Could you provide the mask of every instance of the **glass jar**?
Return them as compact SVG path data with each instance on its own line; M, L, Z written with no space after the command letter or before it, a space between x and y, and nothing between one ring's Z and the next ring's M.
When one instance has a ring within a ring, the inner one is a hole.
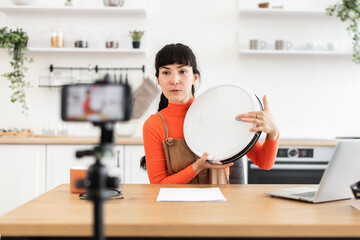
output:
M53 28L51 36L51 47L62 48L64 47L64 36L62 28L59 26L57 26Z

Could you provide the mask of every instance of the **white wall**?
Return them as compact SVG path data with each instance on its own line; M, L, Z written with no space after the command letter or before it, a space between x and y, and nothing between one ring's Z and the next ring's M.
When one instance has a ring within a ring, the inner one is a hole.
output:
M357 94L360 88L360 66L352 62L350 56L263 56L239 55L239 50L247 47L248 39L255 38L266 40L270 49L275 39L284 39L292 41L296 49L304 48L306 42L315 41L324 45L328 42L336 41L340 43L343 50L351 50L351 41L345 29L346 25L337 19L324 16L240 16L238 12L239 5L237 0L185 0L181 1L167 0L151 0L142 2L148 7L147 18L130 17L90 16L82 17L68 15L68 20L63 16L36 17L23 15L0 16L0 25L14 26L24 24L24 29L35 34L39 41L32 44L41 44L41 40L47 39L47 33L51 31L54 21L60 21L75 33L78 29L91 33L91 38L101 38L112 30L119 31L123 44L128 44L126 33L132 29L145 29L144 47L147 51L146 58L127 56L102 54L94 56L90 54L76 56L68 54L32 54L37 62L31 64L27 77L35 87L27 91L27 97L30 109L28 117L21 116L19 105L10 103L8 83L4 78L0 83L0 104L2 111L0 122L0 128L19 127L30 127L39 135L45 122L59 122L59 89L37 88L39 75L46 75L49 64L83 66L94 64L114 66L138 66L146 63L147 75L153 77L155 72L153 65L156 52L165 44L179 42L189 45L196 54L202 77L202 81L198 94L213 85L225 83L241 84L251 89L260 97L267 94L271 109L281 131L281 137L324 138L331 138L342 135L360 135L360 129L357 125L360 120L360 112L357 107ZM311 1L282 0L277 2L289 7L308 9L323 8L333 1L319 0L316 5ZM95 135L99 132L87 123L69 125L69 133L80 135ZM157 100L155 100L143 118L139 120L136 135L141 136L142 123L146 117L157 109ZM0 73L9 70L7 53L0 52ZM135 89L141 81L141 74L135 75L132 80ZM241 0L240 5L252 4L260 1ZM102 1L86 1L98 4Z

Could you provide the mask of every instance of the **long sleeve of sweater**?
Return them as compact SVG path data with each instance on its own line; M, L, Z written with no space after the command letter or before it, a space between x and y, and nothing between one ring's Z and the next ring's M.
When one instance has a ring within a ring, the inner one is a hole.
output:
M254 164L265 170L270 170L272 167L274 165L278 149L279 141L279 134L277 138L277 139L273 141L269 140L266 136L264 143L258 141L251 150L247 153L247 157L254 162Z

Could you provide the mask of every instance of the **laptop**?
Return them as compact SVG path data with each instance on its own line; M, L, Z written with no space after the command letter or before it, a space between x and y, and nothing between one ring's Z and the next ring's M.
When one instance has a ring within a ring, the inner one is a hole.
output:
M327 166L319 184L315 186L298 187L267 191L264 193L274 197L286 198L314 203L326 202L351 198L353 196L350 185L360 180L360 140L340 140L337 144L333 155Z

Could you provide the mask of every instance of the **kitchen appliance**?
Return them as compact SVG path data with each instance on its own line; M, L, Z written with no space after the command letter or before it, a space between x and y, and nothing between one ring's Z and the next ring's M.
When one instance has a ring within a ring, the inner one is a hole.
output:
M245 155L254 145L260 136L261 132L250 132L249 129L257 125L250 123L242 122L235 117L241 113L246 113L254 111L259 111L263 110L262 104L255 94L248 90L242 87L233 85L221 85L210 88L197 97L188 110L184 122L184 137L186 142L189 147L197 156L201 156L204 152L208 153L207 161L217 164L224 164L235 161Z
M278 150L275 163L271 170L265 170L261 169L250 160L247 161L247 183L250 184L318 184L334 151L335 146L330 144L327 145L320 141L308 140L310 141L303 141L301 145L295 145L297 141L294 141L294 145L281 145ZM309 145L305 143L309 142L311 144Z
M342 140L336 146L335 151L324 173L318 186L289 188L269 191L264 192L270 196L287 198L315 203L346 199L351 198L352 194L350 186L354 181L358 180L360 165L360 140Z

